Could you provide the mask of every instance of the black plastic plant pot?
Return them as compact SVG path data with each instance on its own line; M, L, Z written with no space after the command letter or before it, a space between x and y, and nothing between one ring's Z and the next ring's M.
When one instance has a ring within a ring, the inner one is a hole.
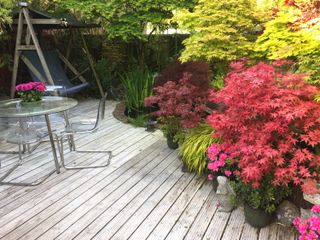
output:
M133 110L135 109L130 109L130 110L126 107L125 111L125 115L129 117L134 119L138 117L142 112L141 111Z
M174 136L168 135L167 138L167 144L170 149L177 149L179 147L178 143L174 141Z
M271 223L273 219L274 215L275 214L265 212L265 211L261 209L257 209L253 208L246 203L244 203L244 210L245 218L246 222L250 224L252 226L257 228L261 228L265 227Z

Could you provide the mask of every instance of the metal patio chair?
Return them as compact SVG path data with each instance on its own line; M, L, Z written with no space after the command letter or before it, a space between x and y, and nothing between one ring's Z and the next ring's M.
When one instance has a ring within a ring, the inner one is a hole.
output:
M83 150L85 149L78 150L75 145L74 136L78 134L89 134L97 131L105 115L105 106L107 93L99 101L98 109L96 119L88 119L77 122L72 122L67 124L65 131L60 134L55 134L58 145L58 149L60 154L61 162L62 166L67 170L85 169L90 168L99 168L108 166L112 157L112 152L107 150ZM64 155L64 148L63 146L64 140L68 140L69 144L70 151L81 153L106 153L107 155L106 163L101 165L78 165L74 167L68 167L65 162Z
M19 167L23 164L23 160L22 155L25 151L25 146L30 146L28 145L32 143L36 143L39 141L39 137L35 128L30 122L26 121L21 121L15 126L10 128L7 133L5 137L6 142L18 145L18 149L17 153L19 156L18 162L7 171L0 177L0 185L4 185L27 186L36 186L42 183L55 172L55 170L51 172L39 179L35 181L31 182L23 182L5 181L5 179ZM31 151L28 149L29 153Z

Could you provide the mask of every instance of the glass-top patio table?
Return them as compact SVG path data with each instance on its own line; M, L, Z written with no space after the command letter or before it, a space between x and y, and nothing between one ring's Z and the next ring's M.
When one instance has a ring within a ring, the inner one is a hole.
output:
M54 96L48 96L43 98L40 102L34 103L22 103L20 99L13 99L0 101L0 118L19 118L32 117L42 115L44 115L47 127L48 133L49 138L53 154L56 170L57 173L60 173L60 165L58 159L52 132L50 120L49 115L54 113L63 112L74 107L78 104L77 100L71 98Z

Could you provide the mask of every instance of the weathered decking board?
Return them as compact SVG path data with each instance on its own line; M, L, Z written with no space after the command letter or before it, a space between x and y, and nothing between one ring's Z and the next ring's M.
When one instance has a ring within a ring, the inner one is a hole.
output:
M54 174L44 183L36 187L24 187L0 186L0 239L10 240L23 239L40 239L44 240L57 239L63 240L76 239L111 239L115 240L130 239L170 239L174 240L184 239L193 240L198 239L229 240L276 240L287 239L294 240L296 236L292 229L286 229L275 224L261 230L253 228L244 222L243 208L239 207L231 213L225 213L218 210L216 197L210 182L191 173L185 173L180 170L181 164L176 152L168 149L160 132L150 133L141 128L135 128L119 122L112 117L112 111L115 106L115 102L108 102L104 122L98 132L77 138L76 143L82 148L108 149L112 150L114 156L110 165L106 168L69 171L62 170L60 174ZM24 156L24 164L10 176L10 180L21 181L31 181L39 178L54 167L53 160L49 143L43 143L32 154ZM71 111L70 115L72 119L79 119L83 116L94 117L97 100L87 100ZM71 164L76 163L88 164L93 163L99 163L103 161L101 154L82 154L66 153L66 158ZM0 175L12 166L17 160L17 155L1 154L2 165ZM13 150L16 146L0 142L0 150Z

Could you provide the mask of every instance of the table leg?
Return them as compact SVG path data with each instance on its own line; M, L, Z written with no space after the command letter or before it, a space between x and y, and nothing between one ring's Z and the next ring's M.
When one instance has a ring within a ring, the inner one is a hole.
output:
M47 126L49 138L51 145L54 159L55 163L56 171L58 173L60 173L60 166L57 155L55 144L53 137L50 121L48 114L45 114L45 118Z
M69 135L67 136L68 138L68 142L70 151L75 151L75 145L73 135ZM63 112L66 125L67 128L70 128L71 127L69 119L68 113L69 112L65 111Z

